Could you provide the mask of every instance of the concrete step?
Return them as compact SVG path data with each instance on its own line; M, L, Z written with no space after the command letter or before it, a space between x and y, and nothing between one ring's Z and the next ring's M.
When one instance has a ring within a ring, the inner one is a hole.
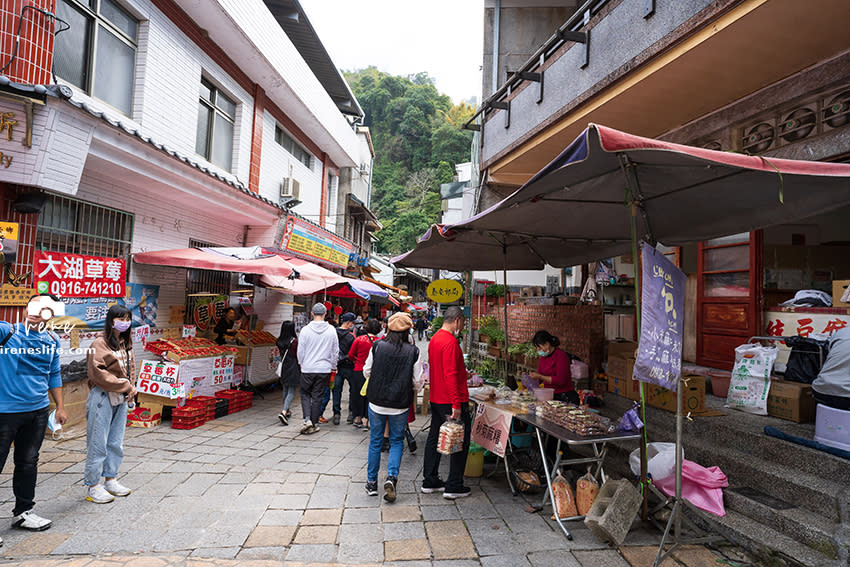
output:
M709 532L719 534L729 541L747 549L758 558L759 564L776 566L799 567L822 567L831 563L832 558L809 547L794 539L734 510L727 510L725 517L718 517L687 505L687 515L698 525Z

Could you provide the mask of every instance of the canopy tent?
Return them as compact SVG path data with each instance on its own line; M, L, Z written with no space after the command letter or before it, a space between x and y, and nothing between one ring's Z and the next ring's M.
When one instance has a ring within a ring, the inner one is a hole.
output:
M798 220L850 204L850 165L766 158L697 148L650 139L591 124L567 149L513 194L480 214L456 224L431 228L412 251L392 259L393 265L456 270L507 268L512 269L541 269L545 263L562 268L630 252L632 248L631 212L636 216L636 237L672 246L714 238Z
M259 247L249 247L245 248L192 248L165 250L153 252L141 252L133 254L133 260L140 264L167 266L184 268L214 270L237 273L266 274L285 278L293 275L294 268L293 264L281 257L273 254L263 254Z

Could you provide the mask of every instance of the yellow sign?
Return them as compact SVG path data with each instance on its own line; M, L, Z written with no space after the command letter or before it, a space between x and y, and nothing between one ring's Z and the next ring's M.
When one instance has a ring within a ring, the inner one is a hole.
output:
M462 299L463 293L463 287L459 282L447 279L439 279L430 283L427 289L426 294L428 298L438 303L453 303Z
M2 233L4 239L7 239L17 241L18 237L19 223L15 222L0 222L0 233Z
M29 300L35 293L32 289L25 287L19 287L9 284L3 284L0 288L0 306L26 306Z

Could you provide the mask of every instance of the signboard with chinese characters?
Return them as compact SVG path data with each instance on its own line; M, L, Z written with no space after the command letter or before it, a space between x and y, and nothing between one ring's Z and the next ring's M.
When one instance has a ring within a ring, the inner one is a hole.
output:
M224 316L228 306L228 297L225 295L217 295L219 296L199 297L195 298L192 315L193 323L201 332L214 327L219 320Z
M213 364L211 385L214 392L227 387L232 383L235 357L234 355L224 355L213 359Z
M179 369L178 364L170 362L146 361L141 361L140 366L137 384L137 388L138 392L174 399L181 396L183 392L182 385L178 383Z
M13 222L0 222L0 265L5 264L12 264L15 262L18 248L18 239L19 223Z
M0 306L26 306L30 298L34 295L31 289L27 287L18 287L11 284L3 284L0 288Z
M453 303L462 299L463 293L463 287L459 282L448 279L438 279L429 284L426 291L426 296L430 299L438 303Z
M478 407L472 426L471 441L476 443L493 453L501 457L505 456L506 445L509 441L509 436L512 413L481 402Z
M792 336L797 335L805 337L816 334L829 335L850 325L850 314L842 313L794 312L774 311L765 311L765 336Z
M71 297L63 297L62 301L66 304L66 316L56 320L59 325L70 323L76 328L86 328L94 330L103 329L107 312L110 306L117 303L125 306L131 310L133 327L145 325L155 328L157 319L159 286L134 283L127 283L125 287L125 294L122 298L114 299L102 297L87 298ZM32 290L26 289L28 296L32 294Z
M319 260L343 268L348 266L350 255L354 253L356 249L353 244L342 239L322 228L298 217L289 216L286 222L283 236L281 241L280 248L309 260Z
M634 379L655 384L673 391L677 390L681 374L683 332L684 302L686 276L659 251L645 243L641 245L642 255L641 334L633 375Z
M115 298L124 297L126 281L126 263L124 259L86 256L82 255L37 250L34 255L33 266L35 290L39 293L50 293L63 297L98 297Z

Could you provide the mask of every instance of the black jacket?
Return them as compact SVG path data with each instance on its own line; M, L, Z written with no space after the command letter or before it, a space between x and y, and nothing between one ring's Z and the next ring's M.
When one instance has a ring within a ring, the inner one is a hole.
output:
M375 342L372 348L372 363L371 372L367 389L367 397L370 403L380 406L398 409L408 408L413 402L414 395L413 382L413 370L419 355L418 348L408 343L403 343L400 349L385 340Z
M278 339L277 345L280 351L282 357L282 366L280 379L281 385L294 386L300 386L301 372L297 357L297 338L293 338L288 344Z
M348 356L351 347L355 339L354 332L353 334L354 329L347 329L337 328L336 331L338 336L339 348L339 354L338 367L349 368L354 368L354 363Z

